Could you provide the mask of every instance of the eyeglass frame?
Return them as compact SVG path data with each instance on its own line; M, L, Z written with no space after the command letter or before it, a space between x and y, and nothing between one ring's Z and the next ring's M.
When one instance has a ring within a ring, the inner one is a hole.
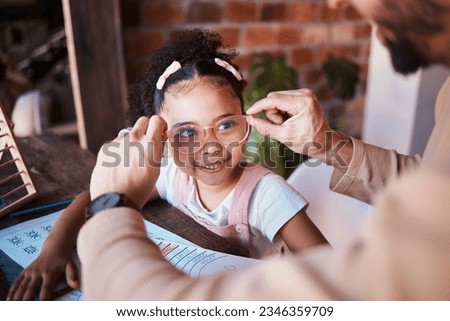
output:
M199 147L194 151L190 151L186 153L184 153L178 149L173 146L171 141L170 140L170 135L173 130L178 128L173 128L173 127L165 132L167 139L173 148L182 154L189 154L194 153L203 148L206 143L205 140L207 134L207 130L210 129L215 129L218 123L228 118L234 117L238 116L236 117L244 118L246 123L246 134L243 139L237 142L232 142L240 144L241 143L249 137L251 131L251 127L249 123L248 124L247 119L254 117L250 115L241 114L237 114L235 115L230 115L220 119L220 120L216 121L216 124L212 126L202 126L193 122L192 126L194 125L202 128L203 130L203 140ZM214 130L214 134L217 139L222 143L224 143L216 134L216 130ZM185 125L188 126L190 125Z

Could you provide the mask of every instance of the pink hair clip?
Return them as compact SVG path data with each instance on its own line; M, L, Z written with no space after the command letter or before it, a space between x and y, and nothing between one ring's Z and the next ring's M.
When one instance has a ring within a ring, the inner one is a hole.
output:
M242 77L240 73L231 65L227 62L221 59L217 58L215 58L215 63L220 66L224 68L233 74L238 81L242 80Z
M171 65L167 67L163 74L160 76L156 84L156 88L160 90L162 89L165 83L165 82L170 75L181 69L181 64L177 61L173 61Z

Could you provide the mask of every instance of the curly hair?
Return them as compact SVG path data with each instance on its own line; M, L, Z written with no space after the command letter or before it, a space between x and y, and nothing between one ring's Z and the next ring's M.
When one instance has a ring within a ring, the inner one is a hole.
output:
M243 106L243 98L242 93L246 85L246 80L239 80L231 73L214 62L214 58L219 58L229 63L238 70L238 67L230 62L237 54L235 50L229 49L225 51L221 51L222 46L222 37L217 33L213 33L207 30L194 29L180 32L163 47L154 54L141 79L130 87L130 93L128 99L130 103L130 109L128 113L128 120L133 124L140 116L145 116L149 117L159 113L164 107L165 94L170 87L177 88L172 85L192 80L202 77L208 77L210 82L220 87L228 87L236 98L238 98ZM161 90L156 89L156 84L159 78L170 64L175 60L181 63L182 68L169 76Z

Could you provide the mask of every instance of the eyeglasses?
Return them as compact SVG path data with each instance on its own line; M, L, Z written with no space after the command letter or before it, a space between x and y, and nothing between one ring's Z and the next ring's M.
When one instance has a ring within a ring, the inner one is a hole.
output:
M250 127L245 118L252 117L247 115L232 115L218 120L214 125L205 127L194 123L181 124L174 127L166 132L169 141L173 148L180 153L185 154L195 153L205 145L205 139L207 135L207 130L213 128L215 136L223 145L227 147L231 144L238 144L246 139L250 131Z

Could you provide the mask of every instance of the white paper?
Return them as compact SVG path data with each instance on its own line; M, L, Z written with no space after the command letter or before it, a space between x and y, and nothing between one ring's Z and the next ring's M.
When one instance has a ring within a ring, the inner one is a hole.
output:
M149 237L157 244L165 258L180 270L192 277L198 277L217 274L223 272L230 272L246 268L260 261L257 260L204 249L185 239L150 222L144 221ZM11 258L24 268L28 266L37 257L41 250L44 242L63 210L35 219L15 225L0 231L0 248ZM78 300L82 299L82 295L80 291L73 291L57 299L62 300Z

